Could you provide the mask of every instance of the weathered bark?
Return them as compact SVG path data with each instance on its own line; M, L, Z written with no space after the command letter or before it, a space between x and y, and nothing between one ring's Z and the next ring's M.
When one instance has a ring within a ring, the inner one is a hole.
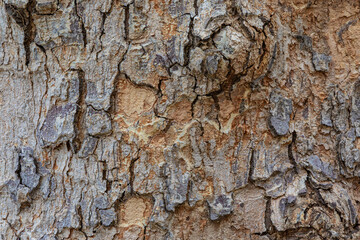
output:
M359 180L360 174L360 40L360 1L324 0L110 0L0 0L0 186L0 239L302 239L360 239L358 214L360 210Z

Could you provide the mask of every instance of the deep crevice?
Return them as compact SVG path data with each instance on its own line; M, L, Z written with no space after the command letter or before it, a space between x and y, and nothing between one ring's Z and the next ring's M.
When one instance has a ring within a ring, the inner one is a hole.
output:
M129 39L129 24L130 12L128 11L130 11L129 7L130 9L130 4L125 7L125 13L124 28L125 34L124 38L128 43Z
M71 70L78 73L79 85L79 99L77 103L77 111L75 115L75 120L74 124L75 132L75 136L72 142L74 153L78 153L81 147L82 142L85 138L85 128L83 123L87 106L86 103L87 85L85 79L85 74L83 70L75 69L77 70Z
M26 6L25 8L19 8L16 6L12 4L5 4L5 8L6 12L10 15L19 26L19 27L23 29L24 33L24 39L23 43L25 52L25 64L27 67L30 61L30 55L31 53L30 48L30 44L34 41L35 37L36 29L34 22L33 24L33 19L32 15L34 12L36 1L34 0L30 0Z
M82 30L83 40L84 48L86 48L87 42L87 33L85 27L84 22L81 15L79 14L78 7L78 3L77 1L79 0L74 0L74 4L75 12L81 23L81 32Z
M295 157L294 158L293 150L294 144L295 146L297 136L296 131L293 131L292 134L292 140L290 144L288 146L288 156L290 161L294 166L296 175L297 173L298 175L298 169Z
M129 169L130 175L130 184L129 182L130 186L130 193L131 195L134 194L133 181L134 183L135 175L134 170L135 166L135 162L141 158L139 157L132 159L130 163Z

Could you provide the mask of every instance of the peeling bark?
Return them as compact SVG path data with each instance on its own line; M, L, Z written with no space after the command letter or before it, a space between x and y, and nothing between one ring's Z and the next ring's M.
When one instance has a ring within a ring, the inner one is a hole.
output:
M0 239L259 239L359 239L360 196L358 192L360 172L360 88L359 71L360 3L356 1L255 0L249 1L217 0L0 0L0 205Z

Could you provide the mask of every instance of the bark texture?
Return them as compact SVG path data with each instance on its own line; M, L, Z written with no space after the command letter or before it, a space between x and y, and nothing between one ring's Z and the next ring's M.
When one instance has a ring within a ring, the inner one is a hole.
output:
M63 0L0 0L0 239L150 239L360 239L359 213L360 209L359 179L360 175L360 2L352 0Z

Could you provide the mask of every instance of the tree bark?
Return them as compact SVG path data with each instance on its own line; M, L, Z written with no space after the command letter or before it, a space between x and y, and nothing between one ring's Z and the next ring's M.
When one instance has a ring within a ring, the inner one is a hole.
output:
M0 164L0 239L258 239L360 239L359 225L360 197L358 190L360 173L360 40L359 1L327 0L250 0L15 0L0 0Z

